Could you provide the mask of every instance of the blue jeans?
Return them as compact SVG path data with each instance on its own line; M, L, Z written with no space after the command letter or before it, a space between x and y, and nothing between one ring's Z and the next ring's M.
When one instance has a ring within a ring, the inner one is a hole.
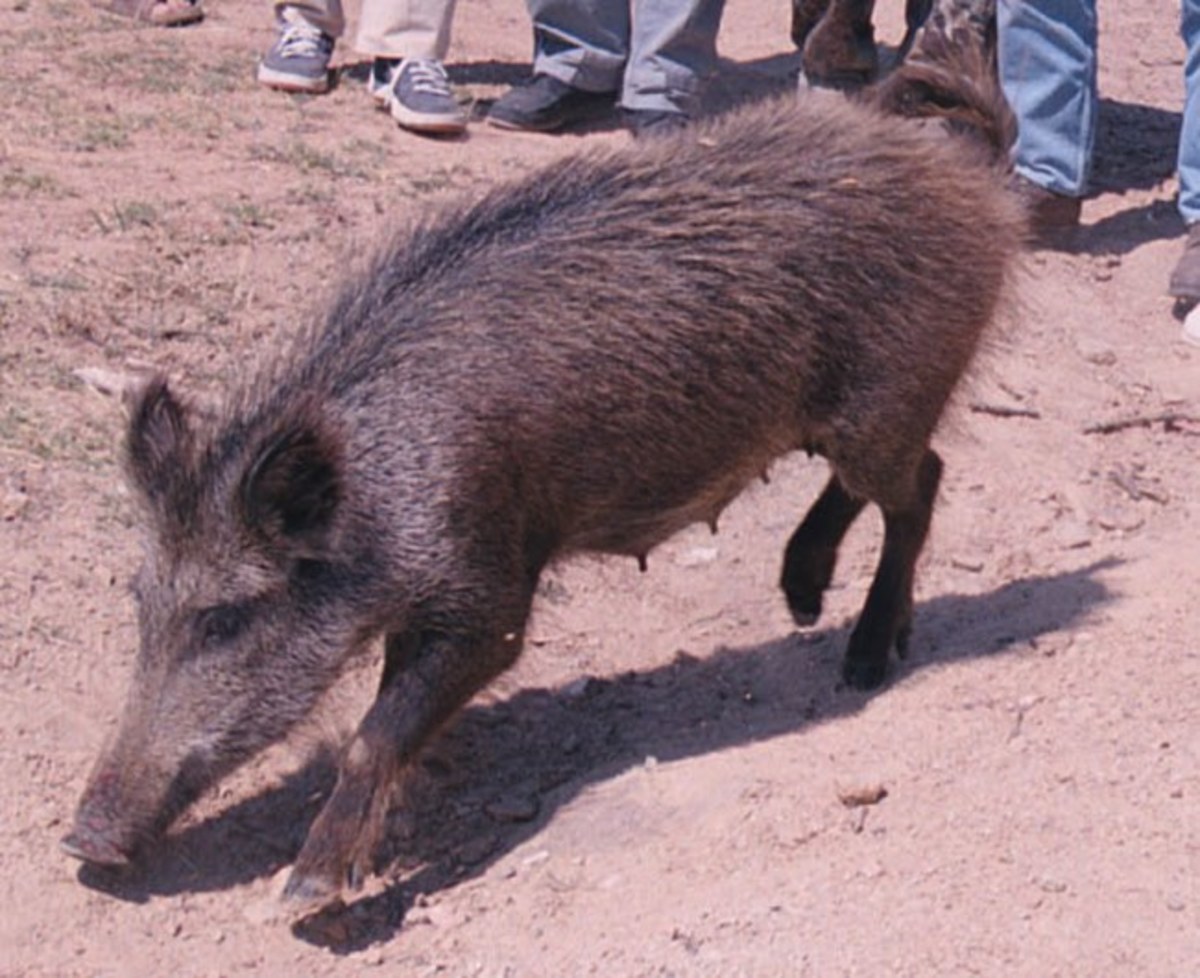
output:
M1095 0L999 0L997 7L997 50L1000 82L1018 121L1018 135L1013 154L1016 172L1043 188L1069 196L1082 196L1086 191L1091 169L1098 101L1097 78L1097 21Z
M1182 0L1181 34L1186 48L1184 77L1185 97L1177 167L1178 167L1179 193L1178 207L1183 220L1190 225L1200 220L1200 0Z
M999 0L997 10L999 80L1019 122L1013 162L1018 173L1040 186L1067 196L1082 196L1088 188L1096 130L1097 92L1097 21L1095 0ZM1186 224L1200 221L1200 0L1182 0L1181 35L1187 50L1184 75L1185 99L1178 160L1179 210Z
M526 0L533 21L535 45L533 73L546 74L586 91L618 93L625 109L688 112L706 78L716 67L716 39L725 0Z

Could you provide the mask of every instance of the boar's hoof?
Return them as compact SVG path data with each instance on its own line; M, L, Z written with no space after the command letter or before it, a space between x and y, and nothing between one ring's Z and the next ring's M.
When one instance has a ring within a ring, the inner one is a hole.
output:
M282 899L289 908L300 914L321 910L341 899L341 888L329 880L318 877L300 874L293 871L283 890Z
M111 841L78 826L60 840L60 846L65 853L84 862L96 865L112 867L121 867L128 866L130 862L129 856Z
M815 625L819 618L819 613L801 611L793 607L790 609L795 625L800 628L809 628Z
M789 592L786 596L789 610L794 623L801 628L807 628L816 624L820 617L823 603L821 592L811 593Z
M887 675L887 661L886 657L868 658L847 657L844 662L842 672L842 677L845 684L850 687L862 691L868 691L878 688L884 681Z

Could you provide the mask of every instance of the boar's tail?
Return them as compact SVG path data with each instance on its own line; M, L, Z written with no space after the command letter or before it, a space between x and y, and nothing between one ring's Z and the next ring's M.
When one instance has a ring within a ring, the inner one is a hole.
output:
M913 118L937 120L953 132L967 137L980 147L993 163L1005 164L1016 135L1016 120L1004 97L997 74L993 22L984 28L945 30L930 20L918 33L911 48L900 63L863 94L865 99L887 113Z

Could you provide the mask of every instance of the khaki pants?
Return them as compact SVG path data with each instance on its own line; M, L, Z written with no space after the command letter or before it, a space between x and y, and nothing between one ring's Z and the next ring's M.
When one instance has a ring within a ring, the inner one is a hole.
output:
M450 42L450 28L456 0L362 0L358 30L353 46L359 53L375 57L429 59L444 60ZM345 22L341 0L296 0L276 7L288 6L299 10L307 21L336 38L344 34Z

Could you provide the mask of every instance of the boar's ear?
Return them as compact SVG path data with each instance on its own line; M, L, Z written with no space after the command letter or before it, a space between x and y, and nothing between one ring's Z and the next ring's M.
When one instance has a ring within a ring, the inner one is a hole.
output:
M157 376L130 398L131 413L126 444L126 465L134 483L150 500L162 500L182 476L190 450L191 436L186 407L172 394L165 377Z
M244 519L251 530L274 543L282 544L297 556L318 556L324 549L341 496L341 483L336 445L318 426L302 423L279 432L265 442L247 471L241 486L241 500Z

